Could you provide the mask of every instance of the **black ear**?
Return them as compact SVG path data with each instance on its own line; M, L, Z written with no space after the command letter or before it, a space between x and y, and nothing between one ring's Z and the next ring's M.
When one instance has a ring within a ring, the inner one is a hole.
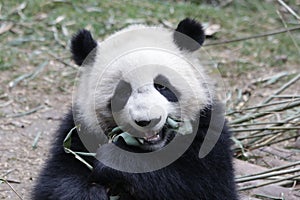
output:
M180 49L191 51L194 51L200 48L203 43L205 39L205 33L204 33L202 25L194 19L186 18L179 23L174 33L174 41Z
M92 50L97 46L97 42L92 38L92 36L90 32L84 29L83 29L79 31L72 37L71 44L71 49L72 57L76 64L80 66L84 61ZM89 56L89 62L92 61L94 61L95 57L95 54Z

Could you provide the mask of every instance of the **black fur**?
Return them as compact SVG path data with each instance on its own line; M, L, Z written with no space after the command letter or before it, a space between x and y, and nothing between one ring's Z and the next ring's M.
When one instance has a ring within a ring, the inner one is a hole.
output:
M71 110L68 115L66 115L57 132L57 134L50 151L50 157L47 162L37 181L37 182L32 194L32 199L37 200L69 200L73 199L84 200L108 200L104 186L96 184L91 180L91 171L73 156L65 152L62 145L67 133L75 126ZM86 152L85 148L82 144L77 134L74 134L74 138L72 134L72 145L71 149L75 151L81 151ZM90 159L86 158L90 163L94 162L94 159Z
M74 35L71 41L71 51L73 59L77 65L81 66L87 57L97 45L97 43L92 37L91 33L88 31L84 29L78 31L78 33ZM89 56L87 62L93 62L95 58L95 53L93 53L93 54Z
M154 86L168 101L173 102L178 102L178 98L180 98L181 97L181 93L172 85L171 85L169 81L166 77L162 75L158 75L154 80Z
M150 173L134 174L126 173L114 170L104 165L95 159L86 157L84 158L95 168L91 172L86 166L79 161L75 159L73 155L65 153L62 146L63 141L67 134L74 126L73 118L71 112L64 118L50 152L51 157L48 160L37 182L32 195L33 200L107 200L112 193L121 195L120 200L181 200L185 199L190 200L237 200L233 173L230 133L224 126L221 136L211 152L206 157L199 159L198 155L200 147L206 134L210 121L211 109L206 109L200 113L200 125L195 139L187 151L176 161L170 165L162 169ZM86 151L77 134L72 134L72 149L79 151ZM108 188L110 189L107 195Z
M114 94L111 101L111 108L113 112L118 112L124 108L128 100L129 99L132 92L131 84L123 80L120 80L114 92Z
M177 160L168 166L156 171L145 173L127 173L115 170L104 165L99 161L92 157L83 157L93 168L92 172L71 154L67 154L63 148L63 143L64 139L68 133L75 125L71 109L62 122L58 131L50 152L50 157L47 161L37 181L32 194L32 200L108 200L110 195L120 195L120 200L218 200L222 199L227 200L237 200L233 172L230 133L224 125L220 138L210 153L205 157L201 159L198 156L200 148L203 142L210 124L211 114L211 109L207 108L200 113L199 125L197 134L193 142L186 152ZM191 45L185 41L180 39L180 36L174 33L174 40L179 47L186 50L193 51L200 47L204 40L204 34L201 25L195 21L190 19L186 19L181 21L176 30L196 40L196 45ZM87 57L97 45L89 32L85 30L81 30L73 38L71 44L71 50L76 64L81 65ZM76 151L87 152L76 131L72 136L72 150ZM129 146L122 140L118 140L117 145L129 151L136 152L142 152L137 147ZM218 124L212 120L213 126L223 126L223 124ZM101 151L109 152L103 145ZM90 58L92 62L95 57L93 54Z
M179 23L174 33L174 41L180 49L191 51L194 51L200 48L203 43L205 39L205 35L203 30L202 25L195 20L188 18L186 18Z

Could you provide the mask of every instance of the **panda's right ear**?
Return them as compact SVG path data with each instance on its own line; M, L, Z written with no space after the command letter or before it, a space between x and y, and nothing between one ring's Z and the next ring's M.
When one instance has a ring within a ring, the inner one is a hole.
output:
M94 53L90 55L89 55L92 51L93 49L97 47L97 43L93 38L91 34L88 30L83 29L81 30L80 30L72 37L71 42L71 47L70 47L73 59L77 65L81 66L82 64L88 56L88 62L93 62L95 58L96 54Z

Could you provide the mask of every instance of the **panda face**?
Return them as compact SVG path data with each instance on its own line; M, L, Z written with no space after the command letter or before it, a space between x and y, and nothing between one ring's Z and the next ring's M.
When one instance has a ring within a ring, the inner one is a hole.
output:
M115 94L112 99L113 103L114 101L112 108L113 112L122 112L123 117L125 121L132 121L129 123L136 125L140 127L146 127L151 130L148 131L157 131L161 129L164 124L169 113L170 113L173 105L159 92L163 90L168 90L161 85L158 87L153 84L147 84L136 89L132 90L129 83L122 81L121 80L117 86L124 85L116 88ZM117 104L124 105L123 109L119 111L113 107ZM126 94L123 93L126 91ZM127 102L124 101L127 99Z
M168 134L164 128L168 115L174 117L180 113L178 103L178 98L175 93L177 93L174 88L169 82L167 78L162 75L159 75L150 82L139 87L135 87L129 82L122 80L118 83L111 101L111 108L114 115L114 119L117 119L117 123L120 127L124 127L125 130L135 137L142 138L144 142L141 148L148 150L156 150L164 146L174 136L170 131Z
M152 145L160 146L164 145L166 137L164 137L162 130L168 116L171 112L173 107L171 104L158 90L162 91L162 86L157 90L153 84L148 84L141 87L131 91L130 96L128 92L125 96L125 98L128 98L126 103L120 103L124 105L121 111L116 111L114 115L120 115L120 119L118 122L119 126L126 127L126 131L137 137L143 138L145 142L143 146L145 148ZM118 96L123 92L118 92L121 87L115 91L115 95L111 101L118 103L114 98L118 98ZM127 88L129 84L120 80L119 84L123 84Z
M149 150L156 150L165 146L174 135L170 132L167 134L164 126L168 117L180 120L194 120L202 109L210 103L210 89L206 86L208 82L199 62L195 57L194 51L202 44L204 35L201 26L193 20L186 19L179 24L177 29L179 33L157 27L137 26L132 26L113 35L94 47L95 43L88 31L83 31L74 37L71 43L73 57L77 64L83 66L79 87L79 95L75 98L79 121L86 127L88 131L97 134L102 131L105 135L117 125L133 136L139 138L144 138L146 142L141 148ZM179 36L180 33L192 37L197 41L191 45ZM86 61L81 61L84 56Z

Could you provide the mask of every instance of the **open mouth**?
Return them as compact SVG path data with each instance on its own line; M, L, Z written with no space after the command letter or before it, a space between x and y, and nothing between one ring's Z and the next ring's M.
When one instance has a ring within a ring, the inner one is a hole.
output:
M153 145L158 144L164 141L165 141L166 138L170 137L171 132L169 131L168 133L167 129L168 131L168 128L166 124L161 130L156 132L150 136L141 138L137 138L140 143L144 145Z
M157 142L161 140L161 136L160 132L155 133L154 135L147 137L143 137L143 140L147 142ZM139 139L140 141L140 138Z
M125 132L124 133L120 127L118 127L114 128L108 135L109 139L109 142L116 143L117 143L118 140L122 138L128 146L134 146L138 147L142 149L153 150L157 150L165 146L166 145L175 137L176 133L180 133L182 135L188 134L192 133L192 127L190 122L188 121L181 121L175 120L169 117L168 117L162 129L156 132L150 136L138 137L133 136L129 133Z

